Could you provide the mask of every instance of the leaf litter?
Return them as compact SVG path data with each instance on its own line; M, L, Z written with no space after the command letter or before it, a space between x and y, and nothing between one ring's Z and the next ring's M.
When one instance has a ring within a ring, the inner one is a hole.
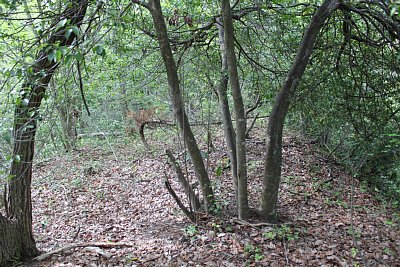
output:
M284 158L282 180L279 196L279 212L282 225L272 226L254 218L242 224L234 220L233 192L229 166L222 134L218 132L213 142L214 147L207 155L207 164L212 180L217 199L217 215L213 218L200 214L197 224L192 224L179 208L164 186L164 173L174 177L173 169L168 166L164 150L172 144L153 141L153 146L158 148L148 151L134 149L143 145L135 143L115 145L112 150L89 146L35 165L32 190L33 206L33 230L38 247L43 251L61 250L47 258L31 265L38 266L253 266L400 266L400 217L398 212L377 202L360 184L333 162L328 160L310 143L296 136L285 137L283 151ZM250 206L257 209L261 186L265 145L262 128L254 128L251 139L247 140ZM190 162L177 148L175 152L192 183L195 179ZM183 192L176 180L170 178L172 186L187 206ZM77 244L65 250L59 249L72 244Z

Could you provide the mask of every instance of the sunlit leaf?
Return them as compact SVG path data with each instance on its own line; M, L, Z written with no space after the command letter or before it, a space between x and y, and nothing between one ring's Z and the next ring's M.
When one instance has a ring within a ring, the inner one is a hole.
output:
M28 106L29 102L29 99L26 98L22 100L21 103L23 106Z
M67 40L68 39L73 31L72 28L70 28L66 30L64 34L64 36Z
M59 29L65 26L68 20L66 18L64 19L63 19L57 23L56 29Z

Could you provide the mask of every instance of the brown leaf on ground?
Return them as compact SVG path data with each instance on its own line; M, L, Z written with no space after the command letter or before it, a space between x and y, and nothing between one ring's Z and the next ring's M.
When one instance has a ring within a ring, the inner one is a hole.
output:
M164 149L172 144L153 141L156 151L139 152L140 143L115 145L112 150L86 147L81 150L35 165L32 191L33 201L34 234L40 250L49 251L74 243L116 242L133 244L132 247L80 247L55 255L36 266L257 266L382 266L400 266L400 241L399 216L391 209L381 205L359 187L359 183L335 164L328 161L311 145L299 138L291 136L284 138L284 156L282 182L279 194L279 212L284 221L290 220L290 224L273 227L254 227L259 221L252 221L253 227L234 223L233 189L229 168L216 176L218 167L225 167L226 151L221 132L214 134L214 150L209 153L208 164L220 210L216 218L204 217L194 226L182 213L164 187L164 171L173 178L174 172L165 163ZM247 141L250 205L258 208L266 142L262 141L264 129L256 128L252 132L252 138ZM196 180L190 164L183 154L177 156L188 175L191 183ZM187 206L187 201L178 183L171 179L172 185Z

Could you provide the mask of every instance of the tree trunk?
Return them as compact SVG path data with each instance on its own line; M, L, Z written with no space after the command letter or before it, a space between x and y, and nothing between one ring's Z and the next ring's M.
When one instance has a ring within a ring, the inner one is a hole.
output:
M205 209L207 212L211 211L214 201L214 197L213 192L206 168L205 167L203 159L192 131L185 111L177 72L177 68L174 60L167 33L167 29L159 0L154 0L144 7L148 8L152 16L159 43L162 56L166 69L171 96L174 114L185 141L189 153L193 162L194 168L197 175L205 202Z
M194 191L193 187L192 186L185 177L182 170L177 161L170 150L166 150L166 153L169 158L171 165L174 167L177 179L181 185L185 192L189 200L191 208L191 211L193 208L194 212L195 212L199 210L201 206L200 202Z
M237 66L234 43L234 32L231 9L229 0L222 0L222 9L225 33L224 36L224 41L226 52L226 57L229 73L232 94L234 102L234 106L236 121L236 144L237 174L238 185L237 202L238 217L241 219L246 217L249 213L248 201L247 184L246 148L245 140L246 134L246 122L245 111L240 87Z
M68 86L64 84L62 87L65 91L59 94L58 89L61 88L57 86L55 77L50 82L49 86L52 90L55 101L57 101L57 109L59 117L62 130L62 141L64 148L68 151L72 150L76 148L77 134L76 128L79 118L81 114L81 109L77 105L77 97L75 92L68 90ZM65 75L67 79L71 77L71 73L60 73L61 76ZM70 71L72 73L72 67Z
M22 236L19 232L16 223L6 219L5 217L0 214L0 266L4 266L8 263L19 260L23 257L21 247L21 243L30 243L30 240L21 241ZM37 255L38 253L36 250L36 252L33 256Z
M81 115L81 110L77 106L77 98L73 93L69 94L66 89L64 92L63 100L57 107L58 111L63 134L63 143L66 150L70 151L76 148L77 134L77 124L79 119ZM53 78L51 82L55 92L57 89Z
M237 200L238 194L237 162L236 151L235 132L233 126L228 100L227 90L229 78L228 71L228 67L226 57L226 53L224 41L224 29L222 20L219 17L216 24L219 31L219 37L221 56L221 76L219 85L217 93L218 93L219 103L221 111L224 133L228 150L228 154L230 161L232 175L234 187L235 195L235 201Z
M59 115L62 128L63 132L63 141L65 149L68 151L74 150L76 147L77 136L77 132L76 128L80 114L80 110L74 107L70 103L65 106L59 107L58 108Z
M304 72L310 57L317 37L324 23L332 14L337 8L339 4L339 0L326 0L318 9L314 15L304 35L295 59L282 87L275 100L273 108L269 118L267 129L266 146L265 171L263 179L263 189L261 199L261 214L268 220L272 222L277 222L277 203L279 187L281 175L282 153L282 134L284 125L284 121L289 108L289 106L299 82Z
M28 100L16 105L14 114L13 149L13 154L14 160L11 165L10 176L6 186L6 201L5 205L6 211L6 216L0 215L0 266L4 266L11 261L22 260L39 255L32 232L31 177L32 179L32 163L34 152L35 137L39 115L39 109L46 90L55 70L58 66L58 63L48 60L46 50L42 50L38 54L36 63L32 66L33 74L26 78L26 82L22 86L23 93L22 100ZM76 0L71 2L60 17L60 20L66 18L70 20L72 25L80 25L86 12L88 0ZM57 44L61 46L69 46L76 37L72 32L68 39L64 38L65 28L61 28L51 35L47 42L51 46ZM57 25L57 21L52 25Z

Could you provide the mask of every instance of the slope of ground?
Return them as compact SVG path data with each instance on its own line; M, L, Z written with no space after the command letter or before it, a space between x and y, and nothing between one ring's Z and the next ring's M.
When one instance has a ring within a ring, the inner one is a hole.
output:
M138 144L116 145L111 148L103 149L86 146L79 151L46 161L35 165L33 190L34 232L40 250L49 251L71 244L85 244L80 247L67 249L40 262L35 266L400 266L400 242L399 215L379 204L352 178L315 151L311 145L297 138L289 137L284 139L284 162L279 204L279 213L285 223L275 227L255 221L247 223L232 219L232 186L221 134L215 136L213 151L209 152L208 164L217 196L219 209L215 218L200 218L197 225L190 222L182 213L164 186L164 172L173 177L173 172L166 162L166 157L162 151L170 144L152 144L158 148L148 152ZM250 205L257 208L261 185L262 169L265 146L262 131L256 128L248 144ZM179 185L171 178L172 186L179 192ZM193 174L188 166L189 176L193 179ZM178 154L183 162L186 157Z

